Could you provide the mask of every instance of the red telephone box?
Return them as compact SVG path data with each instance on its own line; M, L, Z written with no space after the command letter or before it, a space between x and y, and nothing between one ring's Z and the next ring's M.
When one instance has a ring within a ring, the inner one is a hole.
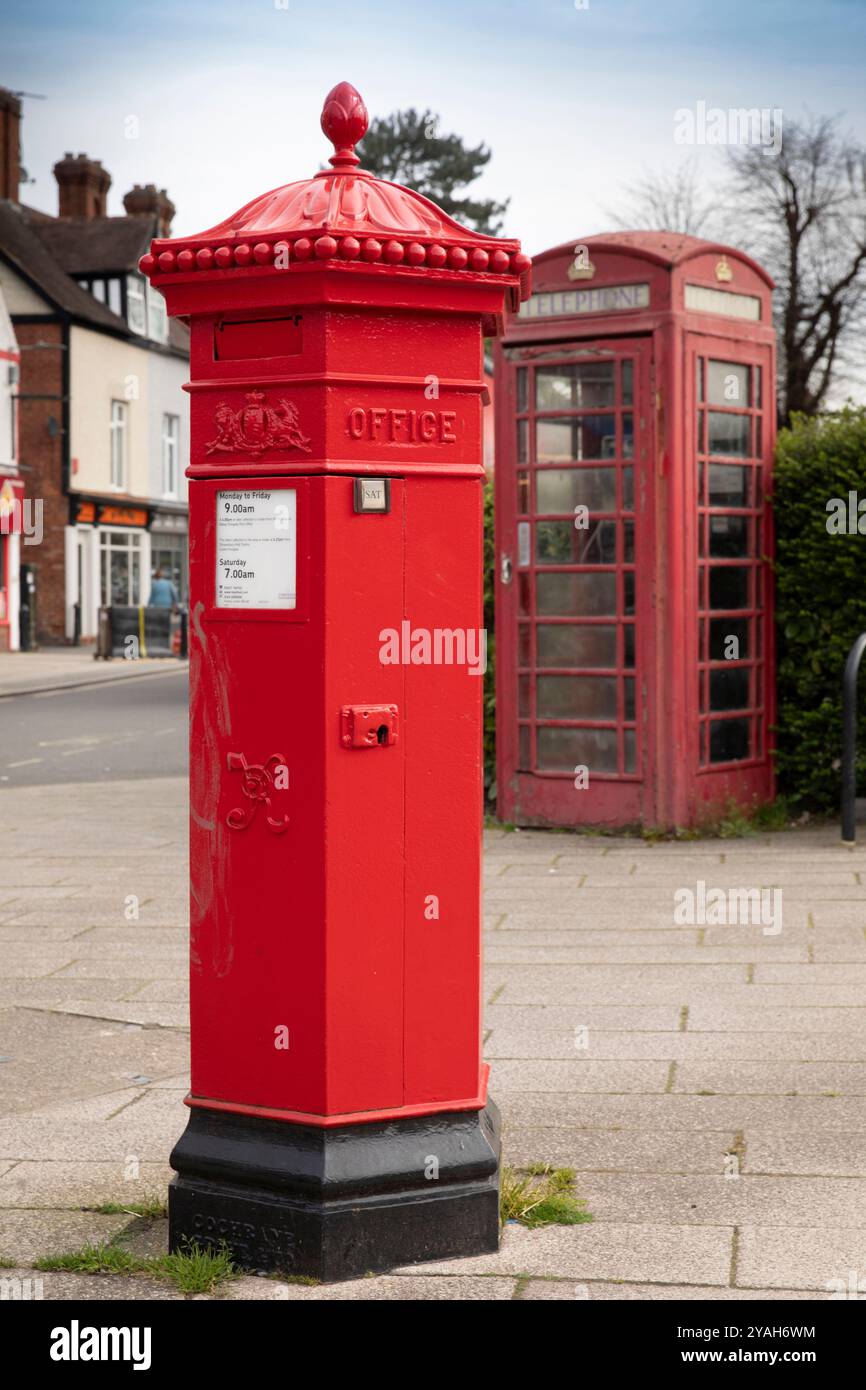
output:
M687 236L649 231L597 236L549 250L533 260L533 294L507 324L497 355L496 429L498 805L501 818L522 824L690 826L731 799L748 806L773 795L774 654L770 565L772 541L768 496L775 432L775 350L771 314L772 282L762 268L740 251Z
M171 1158L170 1241L226 1242L239 1264L334 1279L407 1262L497 1248L499 1128L480 1051L481 681L470 663L481 621L483 339L528 289L528 261L515 242L480 236L457 225L426 198L360 170L354 148L367 128L367 112L355 89L343 83L326 98L321 127L337 148L329 169L256 198L224 223L194 237L156 241L141 266L191 328L190 585L191 739L191 1114Z

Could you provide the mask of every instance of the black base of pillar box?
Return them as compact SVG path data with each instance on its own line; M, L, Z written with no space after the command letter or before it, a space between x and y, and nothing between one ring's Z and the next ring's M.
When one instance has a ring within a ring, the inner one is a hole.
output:
M277 1271L331 1282L411 1263L492 1252L498 1250L500 1127L498 1107L490 1100L483 1111L450 1112L391 1121L322 1128L195 1107L169 1161L177 1174L169 1186L169 1241L172 1252L195 1240L202 1247L226 1245L236 1265L248 1270Z

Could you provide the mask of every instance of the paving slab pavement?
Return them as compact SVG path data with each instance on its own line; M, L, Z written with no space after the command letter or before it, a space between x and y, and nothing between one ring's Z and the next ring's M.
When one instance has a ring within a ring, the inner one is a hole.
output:
M82 645L78 647L51 647L29 652L0 653L0 699L27 694L99 684L109 681L188 668L187 660L173 657L99 660L95 659L93 646Z
M496 1255L415 1267L341 1285L312 1287L247 1275L220 1288L215 1298L308 1301L824 1299L838 1280L866 1276L866 861L863 849L840 848L836 827L822 826L737 840L649 844L632 838L486 831L486 1053L492 1064L491 1090L503 1110L505 1161L573 1166L593 1222L531 1231L509 1224ZM94 1241L131 1237L131 1217L94 1211L109 1201L126 1207L166 1193L168 1152L184 1127L187 1080L185 779L106 783L8 789L0 792L0 833L8 850L0 904L0 1256L10 1277L35 1278L34 1260ZM678 923L674 894L701 881L724 890L777 885L783 894L782 930L769 936L759 924ZM43 1298L176 1298L174 1287L161 1279L45 1273ZM165 1222L148 1225L149 1248L163 1248Z

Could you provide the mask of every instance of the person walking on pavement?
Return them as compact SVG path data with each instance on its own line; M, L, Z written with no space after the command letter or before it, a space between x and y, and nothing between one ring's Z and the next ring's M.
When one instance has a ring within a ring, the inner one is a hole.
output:
M179 604L179 596L177 588L172 580L164 576L162 569L157 569L153 577L149 602L149 606L178 608Z

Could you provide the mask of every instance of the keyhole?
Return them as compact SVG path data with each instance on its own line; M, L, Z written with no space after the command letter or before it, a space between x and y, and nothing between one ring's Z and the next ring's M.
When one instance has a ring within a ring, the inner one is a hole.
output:
M388 726L383 724L378 727L376 734L377 741L380 746L384 746L387 744L388 732Z

